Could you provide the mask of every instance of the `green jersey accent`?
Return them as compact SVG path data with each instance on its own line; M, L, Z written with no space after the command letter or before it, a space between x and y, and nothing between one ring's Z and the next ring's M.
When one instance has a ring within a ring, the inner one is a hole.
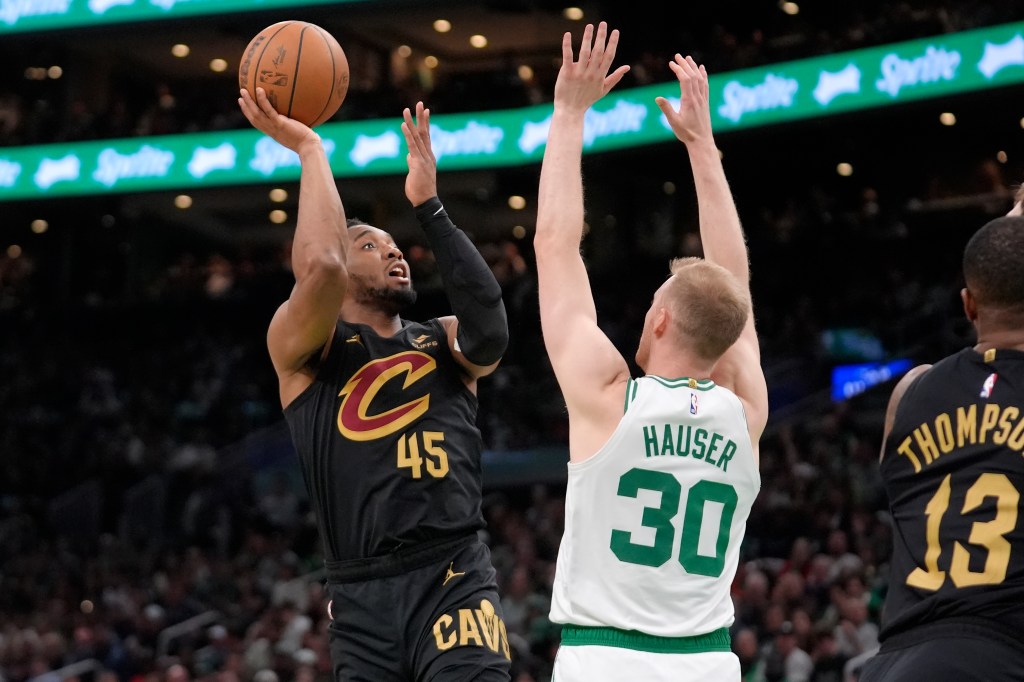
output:
M662 637L649 635L640 632L608 627L588 627L567 625L561 629L561 644L565 646L581 646L590 645L616 647L654 653L686 654L731 651L731 639L728 628L722 628L706 634L687 637Z

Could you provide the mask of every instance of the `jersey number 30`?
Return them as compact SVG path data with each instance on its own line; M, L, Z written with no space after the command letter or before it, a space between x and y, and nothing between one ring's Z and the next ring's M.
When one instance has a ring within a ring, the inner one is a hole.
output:
M702 479L687 491L678 561L688 573L714 577L720 576L723 570L732 521L737 504L737 492L731 485ZM636 498L640 490L647 490L661 493L660 507L644 507L641 524L655 530L654 545L632 543L630 531L612 530L610 549L620 561L655 567L663 566L671 557L676 530L672 522L679 510L682 486L673 475L663 472L634 468L619 477L618 496ZM722 512L715 544L715 556L698 554L698 544L705 511L705 502L722 503Z

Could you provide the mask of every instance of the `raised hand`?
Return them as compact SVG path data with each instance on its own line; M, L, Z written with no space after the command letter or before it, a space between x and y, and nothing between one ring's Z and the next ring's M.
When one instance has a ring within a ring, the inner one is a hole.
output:
M669 66L676 75L680 85L680 103L678 111L673 109L670 102L664 97L656 97L656 103L664 114L677 138L688 145L697 141L712 139L712 132L709 101L708 77L703 65L698 66L691 56L683 57L677 53Z
M314 142L319 143L320 138L311 128L300 122L278 113L270 102L263 88L257 87L255 101L246 89L241 89L238 101L240 108L245 116L253 126L282 145L294 151L298 152L303 143Z
M564 33L562 45L563 61L556 82L554 96L554 108L577 112L585 111L614 87L629 70L629 65L619 66L612 74L608 73L615 56L619 35L618 30L613 30L609 36L606 22L600 22L595 35L593 24L586 25L579 52L579 60L574 59L571 33Z
M425 108L422 102L417 102L415 121L409 108L404 109L402 129L408 149L407 160L409 171L406 179L405 188L406 195L413 206L417 206L437 195L436 172L437 165L435 156L432 150L430 134L430 110Z

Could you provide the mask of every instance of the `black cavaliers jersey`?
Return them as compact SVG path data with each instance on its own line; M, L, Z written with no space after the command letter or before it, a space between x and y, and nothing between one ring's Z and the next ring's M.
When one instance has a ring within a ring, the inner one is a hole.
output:
M989 351L983 355L969 348L940 361L915 380L902 396L880 466L895 524L891 579L883 616L882 639L920 625L947 618L985 618L996 622L1001 629L1019 634L1024 632L1024 519L1021 514L1021 496L1024 491L1024 352L1008 350Z
M462 371L450 353L445 329L437 319L424 323L403 322L402 330L390 338L381 337L368 326L338 322L327 358L322 363L313 383L284 410L320 529L326 561L338 561L378 556L408 545L452 535L472 532L482 527L480 458L482 443L476 424L477 398L462 381Z

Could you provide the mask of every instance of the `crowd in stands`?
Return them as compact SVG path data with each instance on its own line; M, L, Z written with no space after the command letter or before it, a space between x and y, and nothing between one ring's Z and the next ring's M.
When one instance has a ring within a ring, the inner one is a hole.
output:
M0 681L57 680L50 672L78 663L69 676L86 682L285 681L330 679L317 535L278 411L276 388L264 345L265 322L291 285L286 250L227 255L181 249L141 275L95 268L79 270L66 290L53 283L53 253L0 255L0 413ZM837 404L812 394L816 407L776 419L761 445L762 491L750 520L734 592L737 611L733 640L749 682L848 682L860 658L876 646L891 538L876 463L885 393L876 391ZM758 316L769 377L789 374L789 362L826 366L842 358L822 346L823 331L843 323L875 331L889 351L937 356L964 342L956 301L955 260L937 264L910 257L931 235L872 228L873 209L831 206L851 237L827 244L805 225L824 218L807 211L765 211L748 219ZM498 571L517 682L547 681L560 632L547 618L554 564L562 529L564 487L550 483L490 487L485 502L488 539ZM480 244L503 287L515 334L501 371L482 383L480 423L488 449L498 453L566 443L564 411L539 338L531 252L522 240ZM664 261L636 251L627 264L609 265L595 254L595 294L609 333L630 358L648 281L660 277ZM410 247L408 253L422 295L414 318L435 313L442 299L428 250ZM871 253L879 259L852 288L843 255L854 258L860 270ZM652 271L623 291L618 268ZM970 217L968 228L985 220L981 213ZM883 332L907 327L906 337ZM909 339L928 348L897 345ZM682 249L700 249L686 237Z
M276 382L265 348L266 322L291 289L287 247L261 250L161 243L155 258L152 233L126 226L76 236L0 253L0 682L58 682L317 682L331 679L319 540L280 416ZM876 647L891 536L876 463L887 387L838 403L823 397L831 365L901 355L929 361L965 344L969 334L958 307L958 254L969 233L1009 205L1007 170L981 163L970 172L938 173L917 197L871 186L846 195L825 184L815 185L732 175L750 244L755 304L774 416L761 446L762 491L752 511L733 592L737 614L732 636L746 682L853 682L858 663ZM486 534L498 573L516 682L547 682L560 631L547 619L554 565L563 525L564 483L493 486L485 491ZM513 337L500 370L480 383L480 427L493 454L567 444L567 419L540 337L532 254L528 241L509 238L478 244L503 287ZM584 245L602 325L619 348L631 359L647 302L673 253L700 253L691 215L664 205L686 199L649 195L614 223L594 222ZM780 41L778 28L717 30L698 37L710 69L729 69L1007 21L1002 4L913 1L861 10L833 7L837 20L798 31L804 42ZM0 145L241 126L232 99L216 111L188 105L194 121L173 114L185 98L170 91L107 111L34 100L0 89ZM420 299L409 318L442 313L444 302L429 250L406 247ZM907 207L960 198L957 211L916 215ZM377 116L373 97L356 93L346 116ZM590 166L591 194L599 201L602 168ZM947 248L924 260L938 233ZM635 54L637 66L665 59ZM844 348L842 330L856 330ZM677 224L691 223L680 241Z
M129 541L117 534L103 534L87 554L74 549L74 540L54 537L24 508L11 508L0 538L5 555L0 603L0 674L9 682L32 679L81 661L95 662L75 679L164 681L330 680L323 584L319 581L315 532L304 504L294 493L268 490L245 515L244 531L228 553L183 528L177 541L163 546ZM842 410L825 412L813 424L770 438L763 446L763 491L747 533L746 557L734 588L738 616L732 634L748 680L842 681L844 665L877 644L877 615L884 592L889 539L874 476L874 429L853 423ZM554 562L562 528L562 490L539 484L528 489L493 491L485 501L489 539L502 590L502 604L512 649L515 682L547 680L559 632L547 619ZM169 627L192 619L196 626L171 637Z
M715 73L988 26L1018 20L1011 3L940 0L868 1L831 6L802 5L798 15L788 15L774 2L751 8L750 3L736 2L689 8L687 22L660 22L621 3L605 3L601 17L630 37L620 45L620 60L633 66L620 88L671 80L665 66L675 51L686 50ZM235 77L230 69L220 78L199 80L152 72L136 63L116 65L95 54L78 53L65 46L63 32L41 37L41 45L7 55L17 65L29 56L48 54L88 67L82 74L69 67L59 80L9 80L0 85L0 146L23 145L244 128L248 127L235 102ZM335 121L399 116L402 109L421 99L439 113L519 107L550 101L557 64L529 55L533 75L525 79L519 73L520 60L511 55L496 68L461 70L458 64L444 64L433 70L406 63L375 42L345 34L343 21L336 30L345 46L353 72L349 94ZM106 70L107 87L93 87ZM312 20L320 16L315 6L308 12ZM39 67L30 58L22 67ZM223 96L211 96L219 88Z

